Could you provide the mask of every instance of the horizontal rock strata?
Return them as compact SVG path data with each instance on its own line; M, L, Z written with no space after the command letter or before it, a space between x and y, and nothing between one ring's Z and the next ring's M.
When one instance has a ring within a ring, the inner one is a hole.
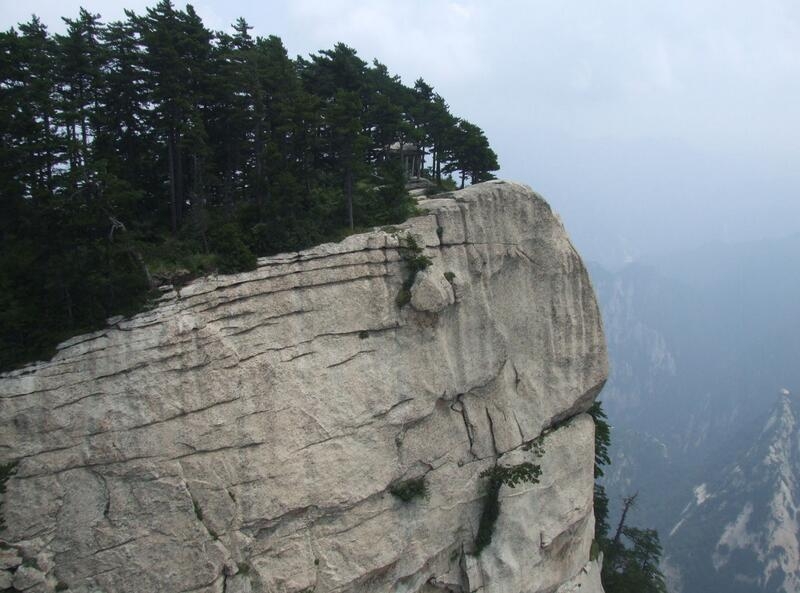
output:
M606 354L598 308L584 266L550 207L524 185L492 181L420 203L423 214L406 223L301 252L261 259L253 272L206 278L167 293L151 310L64 343L53 360L0 376L0 462L15 464L5 485L0 573L16 587L31 591L142 593L347 592L548 593L585 573L592 537L593 423L585 413L607 376ZM515 465L526 460L542 465L540 482L500 488L501 511L491 544L476 557L473 546L487 487L480 473L496 464ZM396 299L408 277L409 235L432 263L417 275L404 307ZM391 493L412 479L424 485L425 495L406 501ZM542 457L525 449L544 432Z

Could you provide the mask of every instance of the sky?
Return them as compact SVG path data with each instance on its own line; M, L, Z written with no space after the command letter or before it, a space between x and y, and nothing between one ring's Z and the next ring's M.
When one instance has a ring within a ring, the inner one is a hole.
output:
M800 4L793 0L673 0L669 2L645 0L416 1L298 0L287 1L199 0L193 4L209 29L224 30L243 15L259 35L279 35L292 55L306 55L342 41L356 49L364 60L378 59L410 85L421 76L447 100L452 112L482 127L499 157L500 177L526 183L550 201L584 257L612 266L658 254L694 248L708 243L749 241L800 233ZM80 5L110 21L123 17L123 7L141 12L155 1L139 0L0 0L0 26L6 29L36 13L54 32L63 29L59 16L76 16Z

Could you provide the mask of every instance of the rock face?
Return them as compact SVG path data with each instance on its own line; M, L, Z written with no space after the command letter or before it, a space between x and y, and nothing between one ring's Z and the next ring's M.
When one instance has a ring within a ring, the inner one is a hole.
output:
M584 266L548 205L525 186L492 181L419 204L424 214L399 227L350 237L343 242L261 260L255 272L203 279L165 295L154 309L63 344L54 360L0 376L0 462L16 464L4 487L3 574L28 591L124 592L444 592L522 593L566 591L595 570L588 557L592 539L593 423L584 413L606 380L607 360L599 312ZM526 460L542 465L541 481L500 489L501 510L491 544L477 556L472 553L487 486L480 473L496 464L511 466ZM408 304L400 308L395 300L409 274L402 245L411 234L433 263L414 280ZM426 494L405 502L393 494L404 481L424 479ZM527 446L543 433L543 456ZM602 591L596 578L579 590Z

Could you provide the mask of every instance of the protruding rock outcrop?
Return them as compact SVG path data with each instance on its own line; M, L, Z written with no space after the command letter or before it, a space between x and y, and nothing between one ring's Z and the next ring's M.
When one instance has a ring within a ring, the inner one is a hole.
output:
M592 536L593 424L585 412L606 378L606 352L597 305L584 266L548 205L525 186L493 181L419 204L426 213L397 228L364 234L302 252L263 259L254 272L204 279L166 295L152 310L65 343L53 360L0 376L0 461L16 463L3 500L3 579L24 580L30 591L183 592L545 592L585 576ZM481 472L496 463L510 465L533 459L542 466L541 482L500 489L502 507L491 544L477 557L472 552L486 487ZM410 303L400 308L395 300L409 272L398 247L411 234L432 262L411 285ZM426 494L405 502L391 493L401 482L423 478ZM548 429L541 459L524 447Z

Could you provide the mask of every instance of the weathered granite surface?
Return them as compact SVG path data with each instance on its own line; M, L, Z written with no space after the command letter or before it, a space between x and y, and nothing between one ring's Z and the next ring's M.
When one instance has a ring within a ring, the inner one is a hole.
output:
M526 186L492 181L419 204L426 213L397 228L353 236L340 243L264 259L254 272L206 278L166 294L153 309L64 343L53 360L0 376L0 463L18 462L4 494L0 581L28 591L125 592L453 592L516 593L551 592L586 573L592 535L593 423L585 412L606 379L607 360L599 312L584 266L551 208ZM501 488L501 511L492 543L478 557L471 554L486 488L480 473L495 464L514 465L526 459L542 464L540 483ZM400 309L394 301L408 272L397 246L411 233L434 263L416 277L409 304ZM403 503L388 490L399 481L424 476L428 496ZM523 447L545 431L543 456L538 459Z
M563 584L557 589L556 593L604 593L601 581L602 561L602 556L600 558L587 563L580 572L571 579Z

